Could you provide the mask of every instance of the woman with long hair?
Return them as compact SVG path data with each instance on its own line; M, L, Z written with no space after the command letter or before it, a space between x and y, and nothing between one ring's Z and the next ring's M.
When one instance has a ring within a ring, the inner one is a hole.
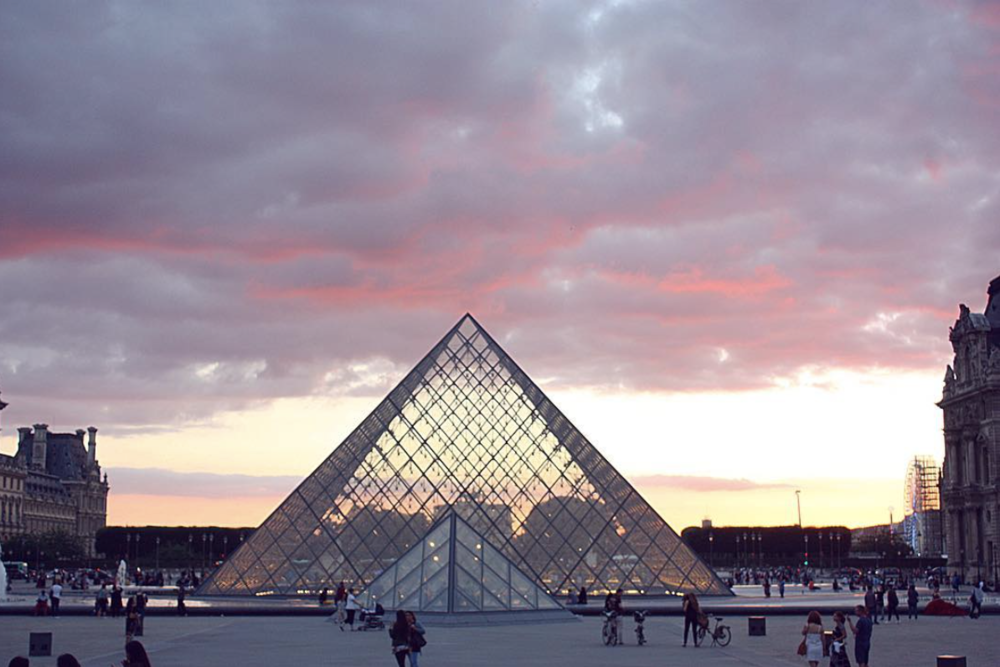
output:
M126 659L122 663L123 667L151 667L150 661L142 643L136 640L132 640L125 644Z
M814 610L808 613L806 625L802 628L802 633L806 650L805 655L810 667L817 667L823 656L823 627L820 613Z
M688 638L689 628L693 633L693 639L696 646L698 645L698 639L697 634L699 630L699 625L700 605L695 594L691 593L684 593L682 605L684 615L684 627L683 644L686 648Z
M398 667L405 667L407 655L410 653L411 641L410 637L411 633L411 628L405 613L403 610L397 610L396 615L396 620L390 628L389 631L392 647L392 651L396 659Z

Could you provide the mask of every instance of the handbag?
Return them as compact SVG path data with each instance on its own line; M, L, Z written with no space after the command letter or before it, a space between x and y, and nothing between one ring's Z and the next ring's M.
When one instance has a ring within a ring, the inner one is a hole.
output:
M796 653L800 656L805 656L807 653L807 647L805 638L804 637L799 645Z

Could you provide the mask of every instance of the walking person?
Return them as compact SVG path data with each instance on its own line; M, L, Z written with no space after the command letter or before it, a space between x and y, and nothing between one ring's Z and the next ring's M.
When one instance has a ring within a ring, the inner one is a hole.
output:
M803 642L805 645L805 655L810 667L817 667L823 656L823 627L820 613L814 610L809 612L806 625L802 628Z
M581 586L579 594L579 604L583 605L587 605L587 600L588 594L586 586Z
M186 616L186 607L185 603L186 591L185 585L182 583L178 586L177 599L177 614L180 616Z
M916 619L918 616L917 606L919 601L919 595L916 589L915 583L912 580L909 585L907 593L908 615L908 619Z
M390 628L389 632L391 640L392 652L396 660L398 667L405 667L406 662L406 658L410 651L410 637L411 629L406 617L406 613L402 610L397 610L396 615L396 620Z
M885 585L883 582L876 590L876 610L874 623L879 624L878 617L881 615L885 621Z
M421 624L417 621L414 612L406 611L406 616L410 631L410 650L409 655L410 663L410 667L419 667L419 659L421 650L427 643L425 636L425 630Z
M783 575L779 580L778 587L780 598L785 598L785 579Z
M886 620L891 621L894 614L898 623L901 622L898 610L899 602L898 596L895 589L895 586L890 586L887 595L887 603Z
M335 593L334 600L336 607L336 614L337 622L342 632L346 615L346 605L347 593L345 585L341 580Z
M836 611L833 617L835 626L831 638L831 642L829 650L830 654L830 667L852 667L847 652L847 633L845 625L847 619L842 611Z
M866 606L859 605L854 608L858 619L856 626L850 618L847 619L852 632L855 637L855 659L857 663L857 667L868 667L869 656L871 645L871 640L873 628L873 622L869 616Z
M687 645L689 629L695 633L693 639L697 647L697 639L696 634L699 629L700 606L694 593L684 593L682 605L684 616L683 647Z
M985 598L983 582L979 582L978 586L973 589L970 598L970 618L976 619L980 617L983 603Z
M117 617L121 615L123 610L123 602L122 589L117 584L113 584L111 595L110 615L113 617Z

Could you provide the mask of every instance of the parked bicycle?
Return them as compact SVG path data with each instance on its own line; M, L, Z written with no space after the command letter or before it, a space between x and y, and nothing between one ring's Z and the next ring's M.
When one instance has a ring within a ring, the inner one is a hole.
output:
M635 631L637 643L640 646L645 644L646 640L644 634L644 622L645 618L648 613L647 611L636 611L632 613L635 626L634 632Z
M695 642L696 646L700 646L706 636L711 636L713 646L717 645L723 647L727 646L731 640L731 631L730 626L722 625L722 617L715 617L716 624L709 634L709 623L707 622L700 626L695 633Z
M605 611L603 614L605 619L602 630L602 637L605 645L615 645L621 643L618 633L617 624L617 613L612 611Z

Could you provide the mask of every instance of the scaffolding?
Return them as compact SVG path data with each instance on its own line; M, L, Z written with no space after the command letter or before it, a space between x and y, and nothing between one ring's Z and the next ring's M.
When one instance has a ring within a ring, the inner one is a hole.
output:
M905 539L918 556L939 556L943 550L942 541L943 537L941 521L940 484L941 470L933 456L915 456L908 465L904 490L905 514L903 525Z

